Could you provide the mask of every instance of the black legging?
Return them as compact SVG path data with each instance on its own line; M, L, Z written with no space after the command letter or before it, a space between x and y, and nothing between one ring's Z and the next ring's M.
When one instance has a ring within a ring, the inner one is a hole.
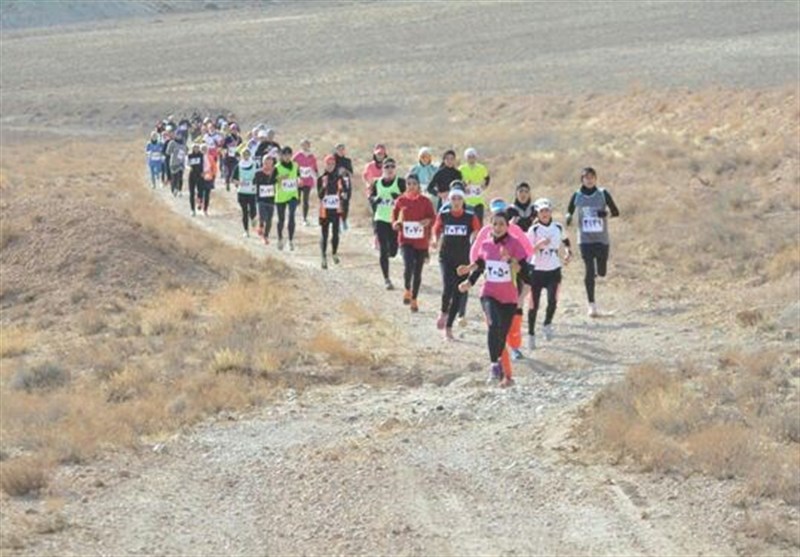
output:
M238 159L234 158L227 157L224 159L225 179L226 190L230 191L230 186L236 167L238 163Z
M289 241L293 241L295 232L295 214L298 202L298 199L293 198L287 202L276 204L278 216L277 231L279 240L283 239L283 232L286 219L287 207L288 205L288 233Z
M416 300L418 295L421 284L423 267L428 255L428 250L417 249L410 245L406 244L401 247L404 264L404 286L406 290L410 290L412 294L412 299Z
M580 244L581 255L585 265L585 272L584 281L589 304L595 302L595 280L596 276L602 277L606 276L610 247L608 244L596 243L589 243L585 244Z
M546 288L547 294L547 307L545 315L544 325L550 325L556 310L559 286L561 282L561 268L550 271L541 271L533 270L531 275L532 289L532 301L531 306L528 312L528 329L529 335L535 335L535 324L540 303L541 291Z
M302 210L303 220L306 221L308 217L309 210L310 204L310 197L311 187L300 187L300 192L302 200Z
M380 251L380 265L384 279L389 279L389 259L397 255L398 248L397 233L392 227L390 223L382 221L374 221L374 228L378 238Z
M244 194L240 193L237 194L238 202L240 206L242 214L242 220L243 228L245 232L249 231L249 224L251 220L255 219L256 215L256 198L255 194Z
M517 307L517 303L506 304L498 301L490 297L481 297L481 304L487 319L488 327L488 347L490 359L493 364L499 361L506 344L507 336Z
M439 260L443 289L441 308L441 312L447 314L447 328L452 328L454 322L458 314L461 304L461 298L467 295L459 291L457 286L468 277L464 277L457 275L457 268L460 263L457 263Z
M343 198L341 201L341 210L340 221L347 223L349 212L350 201L349 198Z
M209 180L202 179L200 183L198 195L200 202L200 209L207 213L209 207L210 201L210 195L212 188L212 182Z
M177 192L181 192L183 183L183 169L179 170L173 170L171 173L171 190L173 194Z
M334 211L328 210L326 217L320 218L321 232L320 246L322 256L325 257L327 253L327 247L329 236L331 240L332 255L336 255L338 250L339 242L339 226L340 224L338 211L332 210Z
M195 212L196 208L196 197L199 198L201 194L203 181L202 174L190 172L188 178L189 199L192 212Z
M274 202L258 201L259 225L261 227L264 237L268 239L271 231L273 215L275 210L275 206Z

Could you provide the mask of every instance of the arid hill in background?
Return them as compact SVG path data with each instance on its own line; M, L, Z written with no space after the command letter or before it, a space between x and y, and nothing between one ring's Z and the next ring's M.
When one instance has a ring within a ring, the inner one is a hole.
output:
M0 4L0 552L11 555L347 554L796 555L800 544L800 260L800 6L795 2L634 3L358 2L6 2ZM510 198L516 183L528 180L535 196L550 196L561 219L581 167L593 165L623 211L613 223L610 275L599 287L600 305L616 312L609 319L587 319L579 259L565 268L554 337L515 365L516 387L502 392L485 386L485 325L473 298L469 322L453 344L442 343L433 324L438 313L439 278L435 263L426 267L419 314L411 316L395 294L384 292L358 183L351 230L342 238L342 265L320 270L317 226L301 227L295 253L281 252L242 236L235 193L216 187L209 218L190 218L188 202L146 184L143 151L146 134L157 118L234 112L245 128L262 121L276 128L279 142L292 145L309 136L318 155L343 141L360 169L376 141L385 141L405 172L419 150L476 147L494 176L488 195Z

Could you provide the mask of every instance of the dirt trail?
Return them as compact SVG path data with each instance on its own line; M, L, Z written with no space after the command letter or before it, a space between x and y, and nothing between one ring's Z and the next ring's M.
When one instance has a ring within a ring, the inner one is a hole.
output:
M77 491L87 477L99 477L105 486L85 502L69 501L65 512L74 520L67 531L39 539L23 553L41 555L213 555L368 554L509 555L672 555L735 554L723 524L732 517L729 507L708 496L704 481L630 476L608 466L587 466L571 459L577 445L570 432L576 409L601 386L618 377L629 363L670 353L697 351L706 340L692 335L680 312L666 306L647 313L636 309L642 302L619 290L607 294L618 310L614 319L591 321L584 317L579 271L569 269L559 316L557 338L516 367L517 385L507 391L485 386L484 329L472 303L472 321L454 345L443 345L434 327L438 278L432 267L426 268L421 314L408 317L397 292L385 293L370 238L364 227L354 227L343 237L342 265L325 272L318 268L317 227L299 227L298 251L280 253L255 238L242 239L235 194L215 190L211 217L189 217L187 197L173 199L164 189L153 192L188 221L262 257L269 253L325 282L325 292L365 300L387 318L407 325L408 342L396 344L397 358L413 360L427 380L421 387L372 388L361 384L313 389L300 395L288 390L285 401L249 416L220 416L140 457L113 457L93 468L65 472ZM393 277L399 282L399 264L393 263Z

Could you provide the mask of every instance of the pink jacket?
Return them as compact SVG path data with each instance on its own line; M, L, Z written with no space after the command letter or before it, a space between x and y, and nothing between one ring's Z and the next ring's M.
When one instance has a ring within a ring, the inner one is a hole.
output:
M502 251L504 247L511 260L527 260L527 253L521 242L510 234L506 234L498 243L491 234L483 240L479 245L476 258L485 261L484 281L480 296L490 297L501 303L510 304L516 304L518 300L518 290L513 278L510 261L503 261Z
M305 188L315 187L318 174L318 168L317 161L313 153L306 153L302 151L298 151L294 156L293 159L299 166L300 177L299 186Z

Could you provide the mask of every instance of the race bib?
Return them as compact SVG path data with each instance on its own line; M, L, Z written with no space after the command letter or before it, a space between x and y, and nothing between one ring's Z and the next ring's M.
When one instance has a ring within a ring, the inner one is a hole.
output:
M230 147L227 152L229 158L236 158L237 155L235 147Z
M593 212L584 212L581 221L581 231L589 233L599 233L603 232L603 219L599 217Z
M468 236L468 227L465 225L445 225L443 234L446 236Z
M240 184L239 189L239 193L248 194L252 194L256 193L256 189L254 185L250 182L244 182L244 181Z
M259 185L259 197L273 197L275 194L275 185Z
M379 205L393 207L395 202L395 200L391 198L383 198L379 201Z
M309 167L300 167L300 176L303 178L313 178L314 174L313 168Z
M295 191L297 188L297 181L293 179L284 179L281 183L282 188L284 191L291 192Z
M469 184L467 187L467 195L471 197L477 197L482 195L482 186L475 184Z
M486 280L491 283L507 283L512 281L511 269L509 263L504 261L486 261Z
M163 155L161 152L155 151L151 151L150 154L150 160L153 161L162 161L163 159Z
M339 208L340 200L338 195L325 195L322 201L324 208L328 210L336 210Z
M423 226L419 222L411 221L403 221L403 236L408 239L423 239L425 230Z

